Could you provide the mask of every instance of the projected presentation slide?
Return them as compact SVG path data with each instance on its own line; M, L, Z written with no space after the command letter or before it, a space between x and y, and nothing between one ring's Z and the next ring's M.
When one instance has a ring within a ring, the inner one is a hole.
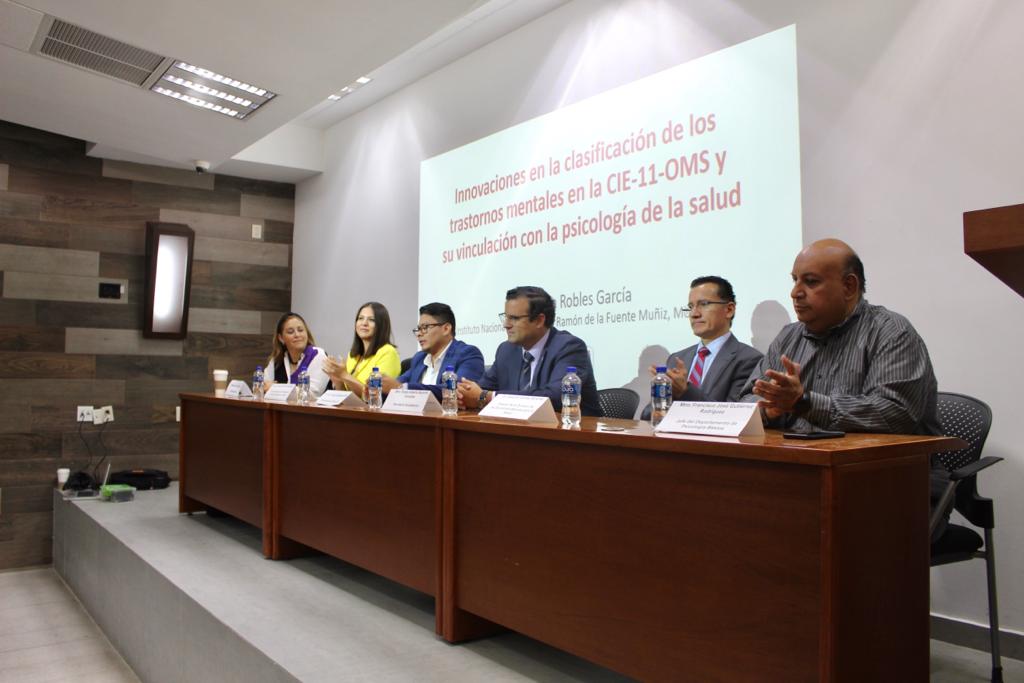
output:
M733 282L738 304L733 333L746 344L759 332L755 308L767 316L774 331L793 318L788 297L792 260L801 247L800 168L795 26L790 26L617 88L499 132L421 163L419 302L441 301L451 305L457 316L459 338L481 348L488 363L506 335L498 320L506 290L519 285L541 285L556 299L556 325L588 342L599 387L647 385L647 365L696 342L685 314L690 280L702 275L720 275Z

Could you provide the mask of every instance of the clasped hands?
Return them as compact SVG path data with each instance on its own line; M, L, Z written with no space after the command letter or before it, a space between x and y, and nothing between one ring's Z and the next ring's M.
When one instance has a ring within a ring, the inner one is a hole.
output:
M785 371L766 370L764 378L756 380L753 387L753 393L761 397L759 405L769 419L773 419L787 412L791 412L804 393L800 375L801 366L784 355L780 357Z
M331 378L334 389L350 389L365 399L365 385L357 380L346 368L345 364L340 357L336 360L328 355L324 361L324 371ZM386 394L392 390L400 388L402 384L396 379L387 375L382 375L382 391Z
M363 391L364 386L347 370L345 362L339 357L335 359L328 355L325 357L323 367L324 371L331 379L333 387L337 390L354 390L356 394L361 396Z
M667 367L666 375L671 379L672 385L672 395L674 399L680 399L686 391L688 386L688 370L685 364L678 358L676 358L675 367ZM656 366L653 365L649 367L649 371L652 377L657 374Z

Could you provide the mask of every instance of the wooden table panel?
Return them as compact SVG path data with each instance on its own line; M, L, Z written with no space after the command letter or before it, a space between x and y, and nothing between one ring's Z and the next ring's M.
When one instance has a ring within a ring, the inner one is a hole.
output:
M212 507L263 529L266 534L270 527L264 521L264 478L266 434L269 411L266 404L209 398L196 395L183 395L181 416L179 508L184 513ZM269 551L265 535L264 552Z
M817 679L821 587L820 468L742 461L459 432L455 441L455 591L457 607L644 680L706 681L727 680L799 681Z
M579 431L461 416L457 419L242 402L184 394L181 448L182 511L208 505L263 526L265 552L278 559L297 543L320 550L437 597L437 630L449 641L479 637L505 626L629 675L652 681L926 681L928 676L927 453L963 446L955 439L884 435L856 435L815 442L792 442L771 431L763 437L735 439L652 434L648 425L631 421L585 419ZM600 431L598 422L625 428L617 433Z
M277 457L276 534L329 554L426 593L437 594L440 491L440 432L434 420L384 415L344 409L282 408L279 412L279 452Z
M833 519L828 535L831 547L824 557L831 562L832 587L829 593L832 603L826 612L824 626L830 629L832 655L823 662L828 673L821 679L857 683L877 680L928 681L929 674L929 546L927 530L929 513L928 458L909 457L878 463L863 463L830 469L832 491L826 501Z

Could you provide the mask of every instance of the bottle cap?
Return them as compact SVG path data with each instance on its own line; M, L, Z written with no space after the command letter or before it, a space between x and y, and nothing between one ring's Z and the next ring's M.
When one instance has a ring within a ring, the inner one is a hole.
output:
M567 370L567 373L576 373L577 369L575 366L568 366L566 370Z
M656 368L656 372L662 374L666 373L667 371L667 366L657 366Z
M453 365L449 365L447 366L446 367L446 371L449 372L454 372L454 367Z
M263 366L261 365L257 365L256 367L256 371L261 371L263 370Z
M379 368L377 367L373 367L372 370L372 372L379 372Z

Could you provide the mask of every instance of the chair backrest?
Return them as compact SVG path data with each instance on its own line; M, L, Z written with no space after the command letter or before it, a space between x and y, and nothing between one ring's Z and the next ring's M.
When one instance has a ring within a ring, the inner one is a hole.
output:
M400 374L403 374L408 371L411 366L412 357L406 358L401 360L400 369Z
M980 459L983 447L991 426L992 412L989 406L976 398L961 394L949 392L938 392L938 416L943 433L948 436L953 436L968 442L969 446L963 449L939 453L935 455L949 471L953 471Z
M938 392L938 415L943 434L960 438L969 443L965 449L943 452L935 455L950 472L979 460L991 426L992 412L987 404L971 396L948 392ZM976 475L963 480L957 486L954 507L975 525L990 528L993 523L993 508L991 500L978 496Z
M627 388L609 388L598 391L598 398L603 416L612 418L633 419L639 402L639 395L634 391Z

